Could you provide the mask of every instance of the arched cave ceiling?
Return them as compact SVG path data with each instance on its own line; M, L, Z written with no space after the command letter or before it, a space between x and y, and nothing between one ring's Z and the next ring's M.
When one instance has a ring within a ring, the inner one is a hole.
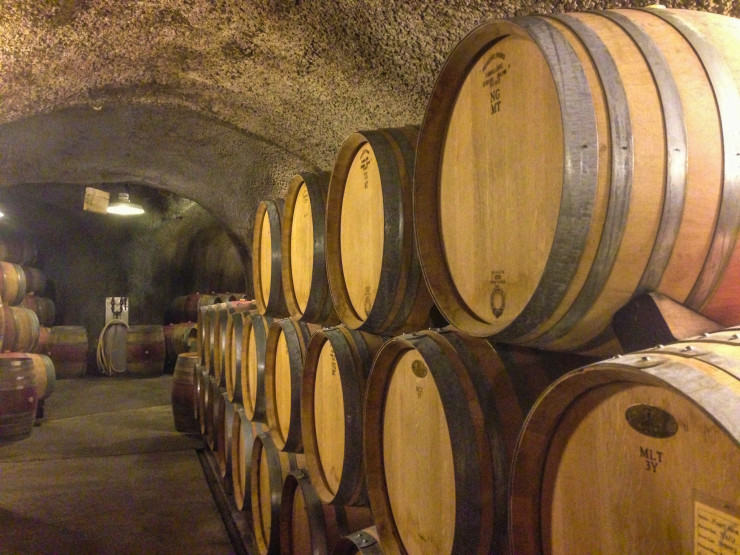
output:
M463 36L483 20L518 15L629 6L631 2L574 0L554 2L458 0L451 1L393 0L339 1L148 0L144 1L94 0L0 0L0 186L33 183L100 183L130 180L176 192L201 203L234 234L248 243L254 211L260 199L284 191L292 174L303 169L330 169L341 142L354 130L420 123L437 74L448 53ZM737 0L673 1L664 4L740 16Z

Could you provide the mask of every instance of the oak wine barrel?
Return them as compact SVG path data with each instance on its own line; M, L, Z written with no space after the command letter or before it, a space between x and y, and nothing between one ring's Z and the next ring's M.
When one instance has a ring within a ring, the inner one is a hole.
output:
M326 269L326 200L330 176L329 172L312 173L302 172L293 178L286 193L281 235L281 273L284 296L290 317L306 322L334 325L339 322L331 297Z
M280 552L280 514L283 484L289 473L304 467L303 455L279 451L272 440L269 433L261 433L254 439L251 464L251 488L252 494L251 501L252 523L257 552L263 554Z
M26 293L26 277L23 269L20 265L6 262L0 262L0 296L4 304L12 306L19 305Z
M247 511L251 514L251 471L252 451L255 438L265 430L260 422L250 422L244 411L243 407L239 404L234 404L234 414L232 427L231 480L235 502L237 509ZM248 522L252 527L252 521L249 517Z
M255 293L255 300L259 312L264 315L281 318L289 316L283 291L281 272L281 232L284 204L284 199L265 199L260 202L255 217L252 255L253 259L252 264L253 281Z
M35 312L24 307L8 306L2 306L1 308L4 314L3 323L3 337L2 348L4 351L19 352L29 352L33 350L38 342L40 330L39 322Z
M341 321L350 328L376 333L389 333L423 328L428 321L432 302L426 286L416 252L412 216L412 180L418 127L357 132L345 140L337 155L331 178L327 199L326 219L326 254L328 278L334 306Z
M740 328L736 328L595 363L574 371L554 382L535 403L523 426L512 465L510 512L510 537L513 553L634 552L648 550L662 553L723 552L737 542L740 493L740 353Z
M234 415L234 405L228 398L225 388L219 387L219 393L220 397L219 402L214 411L215 438L213 451L217 462L221 479L225 490L230 493L233 492L231 467L232 467L232 438Z
M54 391L56 380L56 374L53 361L46 354L41 354L23 353L22 356L29 358L32 362L33 372L38 401L42 401L49 397Z
M205 318L208 307L213 304L217 304L223 302L221 295L212 294L207 295L200 295L198 303L197 325L198 333L198 350L202 364L205 364L205 352L209 346L210 338L209 336L210 330L207 329L208 323Z
M218 311L217 318L215 325L218 329L218 334L214 334L215 341L214 352L214 365L213 372L222 387L226 385L226 364L231 362L229 357L230 353L230 334L231 330L230 326L233 326L233 315L237 313L248 312L256 309L256 305L253 301L247 300L229 301L224 308Z
M333 550L331 551L332 555L354 555L359 553L365 555L383 555L383 551L380 545L377 533L376 527L373 526L348 535L340 539L334 546Z
M33 353L42 354L48 354L51 329L50 327L40 326L39 329L39 336L36 344L32 351Z
M179 355L185 353L196 352L197 346L197 325L192 322L183 322L181 323L171 324L163 326L163 330L165 341L166 361L167 367L176 362Z
M242 346L242 372L241 377L242 399L245 412L250 419L266 423L265 368L266 360L267 336L269 328L272 323L272 318L258 314L249 314L245 323L245 331L248 340Z
M320 330L314 333L308 345L303 371L301 410L303 445L307 469L312 479L312 484L322 502L343 505L367 505L367 494L363 461L363 436L364 402L367 381L373 358L383 342L383 337L339 326Z
M37 268L25 266L22 267L24 273L26 286L25 289L26 294L30 294L32 293L38 296L43 296L46 290L46 285L47 281L44 272Z
M301 555L309 553L328 554L340 538L373 524L372 514L368 507L347 507L322 503L311 484L306 471L302 469L291 472L286 478L283 485L280 512L280 552L284 555Z
M31 436L38 403L31 358L20 356L16 353L5 353L0 355L0 445L18 441Z
M136 325L128 327L126 338L126 355L127 371L125 375L142 378L159 376L163 374L166 354L163 327L159 325Z
M431 95L421 129L415 170L414 217L419 256L433 297L444 316L462 331L503 341L557 350L616 352L620 349L609 326L613 314L635 295L649 291L660 292L727 326L740 320L740 246L734 232L739 224L740 146L740 124L737 51L740 46L740 21L695 10L631 9L495 20L481 25L462 40L448 57Z
M428 330L395 338L385 343L375 358L368 382L365 407L364 450L368 494L381 544L386 552L435 553L506 553L507 529L506 517L509 468L517 436L528 410L539 394L554 378L584 362L584 357L535 351L531 349L495 347L487 340L470 336L450 328L439 331ZM428 456L434 456L434 464L429 463Z
M22 298L20 305L21 306L34 312L37 316L40 325L49 327L53 325L54 323L56 312L55 305L52 300L45 297L38 296L33 293L28 293Z
M199 356L194 352L178 354L172 378L172 385L171 398L175 429L181 433L199 434L200 431L195 411L196 403L195 371Z
M303 453L303 446L301 428L301 398L303 366L307 347L312 333L320 328L316 325L297 321L291 318L273 321L268 330L265 359L265 374L264 379L266 420L273 440L277 448L284 451Z
M0 238L0 260L22 265L27 265L36 263L38 259L38 247L35 241L24 236L13 237L12 236Z
M50 333L48 355L54 363L57 379L76 378L82 378L86 372L88 349L88 337L86 328L82 326L53 326Z

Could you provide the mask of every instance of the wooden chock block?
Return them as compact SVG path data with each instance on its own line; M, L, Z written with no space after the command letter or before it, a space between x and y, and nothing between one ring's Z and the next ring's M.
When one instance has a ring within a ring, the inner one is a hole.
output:
M721 330L726 327L688 308L667 296L657 293L646 293L634 298L615 314L612 321L613 329L626 353L653 347L659 344L670 344L690 337Z

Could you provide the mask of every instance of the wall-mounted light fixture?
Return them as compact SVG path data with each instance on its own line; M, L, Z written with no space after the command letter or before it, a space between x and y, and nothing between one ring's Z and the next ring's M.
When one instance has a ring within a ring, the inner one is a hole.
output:
M128 193L120 192L122 193L118 193L118 199L115 201L110 203L107 208L107 213L118 215L140 215L146 213L140 204L132 203Z

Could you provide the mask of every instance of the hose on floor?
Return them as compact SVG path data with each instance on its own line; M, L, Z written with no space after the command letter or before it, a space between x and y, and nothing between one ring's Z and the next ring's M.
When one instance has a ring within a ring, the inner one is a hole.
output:
M123 325L127 331L128 329L128 324L122 320L114 319L105 325L100 334L97 345L97 364L101 373L108 376L112 376L116 374L121 374L126 372L127 368L120 369L116 367L105 345L105 338L107 330L114 325Z

